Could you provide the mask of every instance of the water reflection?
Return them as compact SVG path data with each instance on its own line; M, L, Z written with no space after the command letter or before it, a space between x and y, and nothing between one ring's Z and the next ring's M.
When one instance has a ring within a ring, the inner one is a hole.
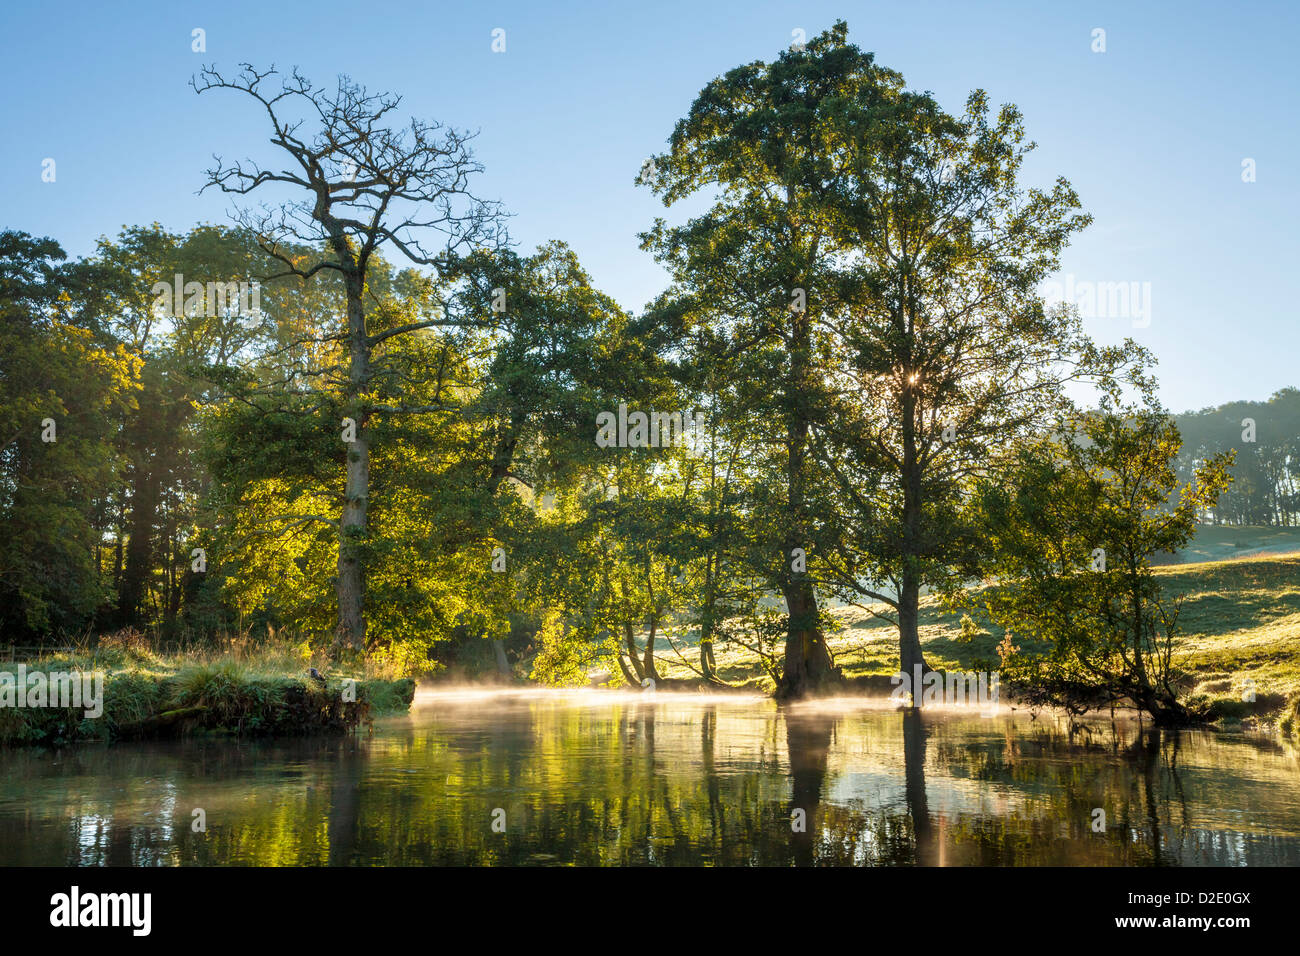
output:
M1299 865L1300 857L1300 766L1295 751L1266 737L1155 730L1121 722L1075 731L1046 718L890 709L850 700L779 708L769 700L745 697L526 692L421 695L411 716L382 723L371 738L268 743L207 740L56 751L17 750L0 753L0 864L560 865ZM193 809L205 810L208 831L194 833ZM1093 829L1096 809L1105 811L1105 832Z
M915 863L922 865L935 865L938 861L938 848L926 797L925 766L926 742L922 710L915 708L906 708L901 712L906 803L912 826Z
M823 788L827 772L828 758L836 721L833 715L819 711L808 713L795 710L785 715L788 762L791 782L790 816L802 811L805 816L802 826L795 826L792 819L791 845L795 864L806 865L815 862L820 820L819 813Z

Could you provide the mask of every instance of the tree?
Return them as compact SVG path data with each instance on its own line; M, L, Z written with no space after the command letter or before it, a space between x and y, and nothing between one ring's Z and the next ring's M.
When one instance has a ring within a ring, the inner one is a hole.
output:
M754 570L785 598L788 619L783 689L792 696L809 692L833 677L832 663L819 622L817 594L811 577L799 570L799 555L811 551L814 517L821 509L810 453L819 379L826 360L817 343L818 312L805 298L823 276L833 234L823 201L829 160L809 106L830 91L819 54L829 41L818 37L806 59L783 54L777 63L742 66L709 84L671 134L668 153L650 159L641 176L670 205L702 191L717 191L716 202L708 211L675 228L658 219L642 241L671 272L673 283L659 311L674 311L695 331L687 361L698 365L710 379L736 383L724 396L716 420L751 436L756 458Z
M205 187L244 196L268 184L283 184L308 194L273 207L240 212L240 222L256 234L264 250L285 267L266 281L292 276L307 279L328 269L341 277L345 301L344 328L333 334L345 345L343 411L356 431L346 453L346 480L340 520L337 577L338 616L337 641L358 650L365 648L365 546L370 485L371 419L375 414L404 415L426 410L425 406L383 406L375 401L376 372L371 355L382 342L420 330L458 323L440 310L382 329L369 329L364 301L371 268L381 247L392 246L408 259L441 275L459 251L498 244L502 237L498 206L473 197L468 180L482 169L472 157L466 134L439 124L413 120L404 129L389 124L388 116L400 105L400 97L372 93L342 76L333 92L315 89L296 69L274 88L275 69L260 71L245 63L240 74L229 81L213 68L205 68L192 82L198 93L227 88L248 95L265 109L272 131L271 142L289 155L288 167L276 172L249 161L211 168ZM306 262L293 245L320 243L327 254ZM308 121L317 127L310 136L300 131ZM421 244L436 239L442 247L435 251ZM440 399L426 408L441 409Z
M1092 345L1069 309L1046 310L1034 287L1054 269L1069 234L1088 223L1069 184L1059 179L1050 192L1022 188L1016 180L1026 151L1019 112L1008 105L992 120L984 93L972 93L961 119L944 113L930 95L905 91L902 77L847 42L846 25L839 23L801 49L784 51L775 62L741 66L707 86L672 134L669 153L653 158L648 177L668 205L703 190L717 191L711 210L673 229L660 220L644 239L674 274L668 298L690 323L704 327L692 357L717 377L738 383L721 413L752 436L758 459L754 522L766 531L767 577L786 599L790 630L786 646L784 691L800 694L833 677L818 614L818 589L885 604L898 624L901 667L925 666L917 631L921 588L952 588L978 568L979 544L957 520L970 479L995 467L1021 439L1068 406L1064 386L1077 379L1108 382L1125 370L1141 385L1142 351L1130 342L1105 350ZM796 548L807 557L807 572L797 572Z
M224 397L203 412L203 456L214 482L205 501L206 520L216 531L213 542L214 571L237 610L257 624L291 628L307 637L338 630L337 588L324 588L338 568L340 503L345 494L349 447L342 442L338 422L347 415L346 344L327 332L333 318L327 307L320 321L299 326L297 315L277 309L276 320L289 326L237 365L211 371L223 383ZM482 503L481 496L467 496L453 473L468 440L463 419L464 384L471 379L469 362L453 337L430 330L389 338L371 351L372 403L387 408L445 406L445 410L378 416L371 426L373 471L368 486L367 535L356 547L367 568L367 650L399 667L420 667L426 650L453 630L457 615L474 601L470 590L476 566L463 516ZM367 324L372 329L406 323L430 304L428 281L414 273L397 273L379 258L372 262L367 283Z
M621 375L636 377L638 364L623 311L596 289L570 249L555 241L524 257L507 250L474 252L455 263L443 289L415 270L394 271L379 257L372 264L367 286L367 324L372 330L409 325L434 304L451 314L484 319L414 331L378 342L371 354L373 404L384 409L421 407L420 414L380 414L372 426L372 472L366 544L369 654L415 672L477 645L521 635L541 622L550 599L543 570L570 560L566 541L554 541L539 517L556 491L584 478L604 452L593 443L595 414L610 403L602 383ZM321 333L330 323L327 304L317 325L279 303L273 314L277 335L221 375L227 396L204 413L204 455L213 476L210 524L221 529L215 547L229 600L253 621L312 635L328 629L336 608L320 586L338 560L334 503L344 494L343 449L335 426L346 399L346 380L339 374L346 345ZM505 309L491 308L505 295Z
M1211 506L1229 483L1230 452L1202 462L1191 484L1180 485L1173 466L1181 442L1176 425L1158 408L1121 408L1112 396L1095 412L1062 426L1056 436L1020 450L1015 468L995 481L982 481L972 503L994 555L994 583L978 597L993 622L1007 631L1001 650L1004 679L1015 694L1033 703L1064 707L1072 713L1126 700L1164 724L1185 724L1189 714L1179 695L1172 653L1178 630L1178 602L1165 597L1150 564L1153 556L1183 548L1194 534L1198 513Z
M100 239L95 257L86 264L101 280L107 329L142 363L140 399L117 424L116 436L123 463L121 487L114 493L112 525L103 529L123 555L113 576L117 592L117 624L137 626L161 622L165 628L174 629L182 612L182 596L188 582L196 513L205 478L197 457L196 409L218 397L220 391L205 377L209 365L223 366L267 334L270 321L251 276L268 268L268 261L249 232L202 225L183 235L171 234L156 225L124 229L115 240ZM273 293L265 305L279 306Z
M132 406L138 386L139 363L104 333L98 308L101 294L94 272L81 264L66 264L64 251L54 241L8 231L0 233L0 628L11 636L69 634L86 625L109 593L99 565L97 522L117 477L118 459L113 442L113 420Z

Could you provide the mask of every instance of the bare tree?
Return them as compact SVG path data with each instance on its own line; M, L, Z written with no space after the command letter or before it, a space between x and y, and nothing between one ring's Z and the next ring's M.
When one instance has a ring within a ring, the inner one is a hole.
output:
M269 279L297 276L305 280L326 269L340 273L346 298L345 325L336 336L345 343L348 370L343 383L347 416L355 421L355 441L348 447L344 498L339 529L337 642L362 650L366 645L365 570L361 546L366 535L370 440L368 425L371 414L413 412L423 409L373 405L367 401L373 376L372 351L384 340L434 326L459 324L446 313L369 334L363 300L369 268L379 248L390 244L411 261L444 277L458 255L473 247L498 248L505 240L500 205L476 198L469 190L469 178L482 171L468 147L470 135L439 124L412 119L408 126L391 125L402 98L389 94L372 94L342 75L334 91L318 90L295 69L287 76L241 63L241 73L230 79L208 66L190 81L197 93L223 88L246 94L262 106L271 125L271 142L289 156L288 167L275 172L248 160L228 165L218 156L204 186L243 196L269 184L285 184L302 192L273 205L237 210L235 219L255 233L262 248L286 268ZM298 253L303 242L324 250L324 258L307 264Z

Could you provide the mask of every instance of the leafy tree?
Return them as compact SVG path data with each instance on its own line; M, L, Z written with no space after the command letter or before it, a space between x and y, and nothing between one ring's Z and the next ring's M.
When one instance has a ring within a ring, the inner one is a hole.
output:
M272 128L271 142L288 155L287 168L274 171L251 162L221 163L209 171L207 185L242 196L273 183L297 189L298 197L273 208L241 212L241 221L285 270L267 279L292 276L308 279L323 271L335 272L342 281L345 303L343 327L335 334L344 347L341 417L351 419L355 432L347 446L343 500L337 527L339 543L336 581L339 643L359 650L366 646L365 600L372 416L419 413L423 405L386 405L376 400L375 349L387 341L425 329L456 324L456 319L435 308L409 321L369 328L365 303L372 268L385 245L441 276L457 252L497 243L499 215L496 205L476 199L467 188L470 177L481 170L470 152L465 133L415 119L405 128L387 125L401 98L386 94L374 95L342 76L335 91L318 90L295 70L275 87L273 69L259 72L246 63L238 76L228 80L213 68L204 69L192 83L198 93L227 88L248 95L265 111ZM304 261L295 246L320 243L326 254ZM301 135L307 121L320 124L311 135ZM426 249L422 242L438 241L440 249Z
M70 633L84 627L110 594L101 572L97 520L115 481L118 462L113 443L112 421L132 406L138 386L139 363L104 335L96 306L101 293L93 272L80 264L66 264L64 251L53 241L6 230L0 234L0 443L0 630L12 637Z
M1142 370L1148 356L1131 342L1100 349L1084 335L1077 314L1066 308L1046 309L1035 287L1055 269L1069 236L1089 222L1068 182L1059 178L1049 192L1021 186L1018 175L1029 150L1018 110L1006 105L992 117L983 91L972 92L962 117L949 116L928 96L902 91L901 78L877 70L851 101L827 104L823 124L835 155L845 157L833 187L835 218L844 227L835 277L832 337L847 360L825 384L832 397L817 434L816 456L849 506L834 514L843 520L822 557L845 594L886 604L898 622L901 668L926 667L918 638L919 600L923 587L951 593L980 570L982 542L960 518L971 479L997 473L1018 445L1071 407L1066 386L1079 380L1109 386L1122 376L1149 389ZM861 70L869 72L869 60L859 55Z
M379 259L371 264L367 324L373 329L409 326L434 307L465 318L458 324L418 329L377 342L371 354L372 385L368 400L375 409L368 533L364 551L371 602L366 649L410 669L425 668L438 643L486 639L504 640L524 618L540 624L545 611L533 573L567 557L538 526L537 512L548 496L599 457L593 440L596 409L608 406L601 386L615 368L632 375L624 313L596 290L568 247L551 242L531 256L481 251L448 266L448 285L438 286L417 271L395 272ZM297 339L315 346L295 355L277 345L226 371L229 398L208 414L206 454L215 482L211 505L224 531L220 546L230 593L240 610L313 634L325 631L338 606L323 589L337 560L337 504L346 492L341 464L346 450L335 425L348 401L344 350L326 322L298 327ZM504 289L504 310L492 309Z
M1134 344L1100 350L1082 335L1077 317L1065 309L1046 312L1034 286L1054 269L1067 236L1087 223L1068 184L1060 179L1050 192L1022 188L1016 180L1027 150L1019 114L1010 106L991 119L985 95L977 90L960 119L944 113L929 95L905 91L902 78L847 41L847 27L840 23L799 50L784 51L775 62L741 66L709 84L672 134L669 153L653 158L647 177L669 205L699 192L716 195L712 208L677 228L658 221L644 241L672 271L673 285L660 308L675 311L695 330L689 361L731 383L720 417L750 437L755 457L753 564L785 598L789 619L783 690L801 694L834 676L819 621L818 588L883 603L895 612L903 668L924 665L917 628L921 588L953 588L978 565L978 542L957 521L969 479L994 467L1023 438L1068 406L1064 385L1079 378L1107 382L1145 358ZM807 556L807 571L800 570L795 549Z
M850 77L833 75L841 64L826 64L824 52L840 40L821 36L810 43L807 57L784 53L775 64L757 63L735 69L708 85L673 131L667 153L653 158L640 175L670 205L697 194L712 194L714 205L682 226L669 227L661 218L642 239L671 273L673 282L658 310L678 314L690 333L687 360L707 378L735 384L720 396L714 423L746 435L753 450L754 490L752 569L785 598L788 616L784 679L787 693L803 694L832 677L832 661L819 625L817 594L812 577L798 571L798 553L812 550L815 516L824 510L823 488L812 466L812 438L828 356L819 341L819 309L806 303L807 291L819 286L834 250L834 228L824 202L830 159L815 120L815 104Z
M1108 399L1100 410L1062 428L1055 437L1020 450L1014 472L980 484L973 506L995 555L994 582L979 598L993 621L1007 631L1002 647L1003 675L1012 689L1033 703L1066 707L1071 713L1126 700L1165 724L1185 723L1189 713L1180 698L1172 651L1178 632L1178 602L1165 596L1151 568L1152 556L1181 549L1194 534L1198 512L1211 506L1229 482L1230 453L1203 462L1191 484L1179 485L1173 465L1181 440L1168 415L1154 408L1124 409Z
M142 363L140 400L117 425L117 442L123 460L122 485L114 495L115 519L108 529L122 557L114 571L118 623L136 626L160 620L165 630L174 629L182 612L182 594L193 590L189 551L199 542L194 520L205 477L198 460L195 409L216 397L217 390L204 374L210 364L224 365L267 333L267 313L259 309L253 276L266 270L267 261L248 232L203 225L182 236L154 226L126 228L116 240L101 239L95 256L87 265L102 278L107 327Z

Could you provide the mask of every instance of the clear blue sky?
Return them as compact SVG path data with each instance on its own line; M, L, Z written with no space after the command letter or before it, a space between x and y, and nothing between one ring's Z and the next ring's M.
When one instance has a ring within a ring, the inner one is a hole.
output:
M348 3L226 2L96 3L6 3L0 13L0 70L5 134L0 145L0 226L53 236L73 255L89 254L98 236L153 219L179 231L200 221L227 222L227 197L195 194L212 153L276 161L261 117L237 94L196 96L186 81L205 62L233 72L238 61L299 67L320 85L343 71L373 90L399 91L410 113L481 131L475 150L486 167L479 192L502 200L515 215L510 229L524 250L553 237L572 244L599 286L632 310L642 307L664 280L635 237L663 208L633 181L645 156L656 152L705 82L737 64L774 57L799 27L811 36L843 17L852 40L955 112L975 86L1022 108L1030 135L1040 144L1027 169L1029 183L1048 184L1057 174L1069 177L1096 221L1066 253L1063 270L1080 282L1150 282L1150 323L1099 316L1089 329L1106 342L1131 334L1157 353L1163 400L1178 411L1300 386L1300 335L1297 331L1300 69L1295 51L1300 3L1165 3L763 2ZM191 53L191 29L206 29L207 53ZM491 52L491 30L506 29L506 53ZM57 161L57 182L40 181L45 157ZM1106 53L1092 52L1092 29L1106 30ZM1256 182L1242 183L1241 163L1256 160Z

